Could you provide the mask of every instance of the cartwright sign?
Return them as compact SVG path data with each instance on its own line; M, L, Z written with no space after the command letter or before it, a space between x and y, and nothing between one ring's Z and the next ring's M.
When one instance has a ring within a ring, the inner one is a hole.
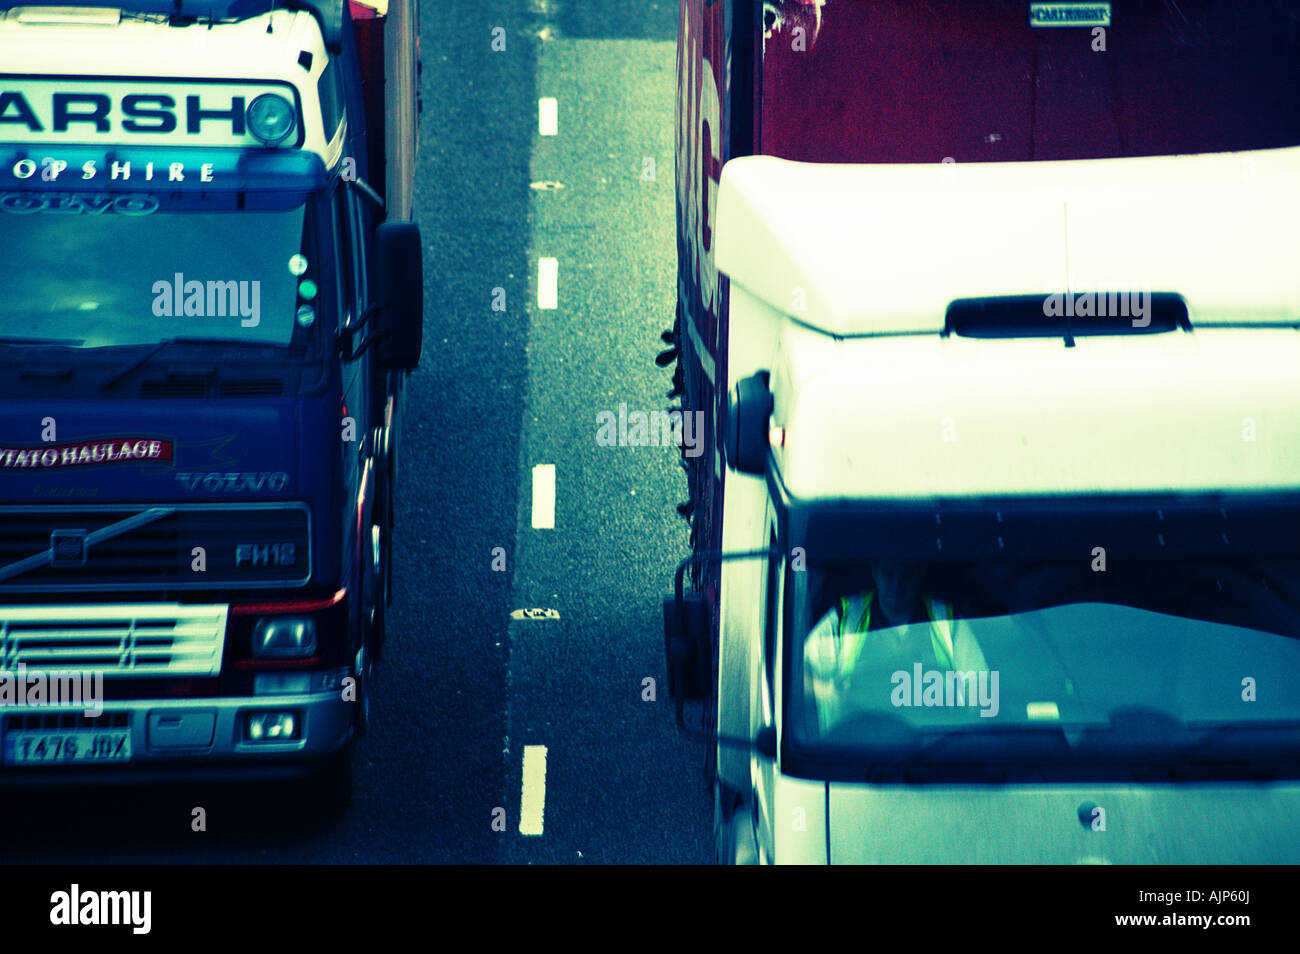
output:
M1075 2L1063 3L1030 3L1030 26L1038 27L1109 27L1111 23L1111 4L1107 2L1095 3Z

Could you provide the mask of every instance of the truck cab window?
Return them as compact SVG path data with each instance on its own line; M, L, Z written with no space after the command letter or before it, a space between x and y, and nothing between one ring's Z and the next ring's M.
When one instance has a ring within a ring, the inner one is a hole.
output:
M341 184L334 189L332 206L338 243L337 251L340 310L340 326L350 326L359 320L361 313L358 308L357 281L353 232L353 221L349 207L349 196L347 188Z
M324 128L329 139L333 138L343 120L345 97L339 70L331 60L326 66L318 80L318 91L320 98Z
M864 725L895 724L900 731L939 731L1017 722L1030 727L1042 712L1052 712L1052 721L1092 727L1101 739L1114 713L1149 705L1186 724L1236 723L1245 718L1235 706L1220 705L1214 692L1216 674L1249 665L1247 659L1268 657L1279 671L1296 672L1300 662L1300 564L1293 545L1271 541L1267 528L1282 517L1228 509L1239 551L1225 550L1215 520L1227 524L1215 508L1181 514L1163 510L1166 541L1157 554L1139 550L1145 539L1139 530L1122 537L1121 519L1072 513L1038 519L1044 530L1033 546L1006 556L960 552L957 517L944 518L950 554L934 559L929 527L919 521L914 541L901 529L892 535L889 546L912 543L912 554L819 560L809 566L807 595L795 596L794 625L800 647L788 691L813 702L815 735L830 745L868 745L875 736ZM1103 533L1115 543L1105 572L1077 557L1082 541ZM842 516L830 531L845 538L868 539L872 531L866 519L851 532ZM1278 698L1270 717L1295 719L1295 701ZM945 694L924 702L920 686L942 683ZM948 689L949 673L957 674L961 684Z

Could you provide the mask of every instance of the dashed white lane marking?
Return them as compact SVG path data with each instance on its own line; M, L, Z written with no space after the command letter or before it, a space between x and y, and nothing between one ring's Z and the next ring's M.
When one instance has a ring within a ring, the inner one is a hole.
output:
M532 474L532 527L536 529L554 529L556 482L555 464L540 464L533 467Z
M558 297L558 260L554 258L539 258L538 265L538 305L540 309L557 309Z
M535 836L543 834L544 820L546 768L547 762L547 747L539 745L529 745L524 747L522 766L522 786L519 831L524 835Z
M558 124L558 102L556 98L550 97L544 97L538 99L539 125L539 134L543 136L553 136L557 134Z

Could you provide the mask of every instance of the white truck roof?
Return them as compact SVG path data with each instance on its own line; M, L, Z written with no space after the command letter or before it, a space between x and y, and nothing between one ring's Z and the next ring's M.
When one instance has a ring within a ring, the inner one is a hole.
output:
M841 165L798 163L765 156L740 157L724 165L717 196L715 261L720 272L770 306L830 335L941 331L948 303L957 299L1089 291L1146 291L1181 293L1193 325L1257 323L1295 324L1300 308L1300 147L1247 153L1059 162L901 165Z

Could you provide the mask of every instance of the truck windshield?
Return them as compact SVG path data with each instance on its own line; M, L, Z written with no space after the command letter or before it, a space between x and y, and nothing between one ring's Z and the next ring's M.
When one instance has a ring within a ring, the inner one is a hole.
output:
M97 194L26 191L0 194L0 312L4 342L60 344L83 349L149 345L175 337L231 340L240 343L287 345L306 341L324 310L319 296L333 268L324 267L316 248L329 247L318 240L315 204L299 194L252 210L235 195L172 196L142 193Z
M1099 3L1030 4L1019 0L782 0L765 4L760 152L792 160L853 163L908 163L1061 160L1222 152L1283 147L1300 144L1300 85L1295 80L1295 65L1300 57L1300 5L1291 0L1123 0ZM1079 26L1064 26L1064 17L1086 16Z
M983 741L983 755L995 755L1004 731L1044 729L1055 740L1085 741L1091 754L1123 752L1140 737L1150 743L1144 752L1175 756L1207 733L1300 722L1300 698L1291 689L1300 679L1300 543L1279 528L1296 525L1297 510L1290 506L1244 511L1231 507L1040 513L1029 520L1006 510L968 518L928 515L890 524L887 539L872 521L838 518L834 528L810 524L807 571L787 574L788 625L792 630L787 697L791 730L804 745L857 754L895 749L912 755L946 735ZM863 541L856 559L829 539ZM936 751L935 758L971 751L955 744ZM1062 758L1082 751L1061 745ZM1133 718L1146 727L1134 733Z

